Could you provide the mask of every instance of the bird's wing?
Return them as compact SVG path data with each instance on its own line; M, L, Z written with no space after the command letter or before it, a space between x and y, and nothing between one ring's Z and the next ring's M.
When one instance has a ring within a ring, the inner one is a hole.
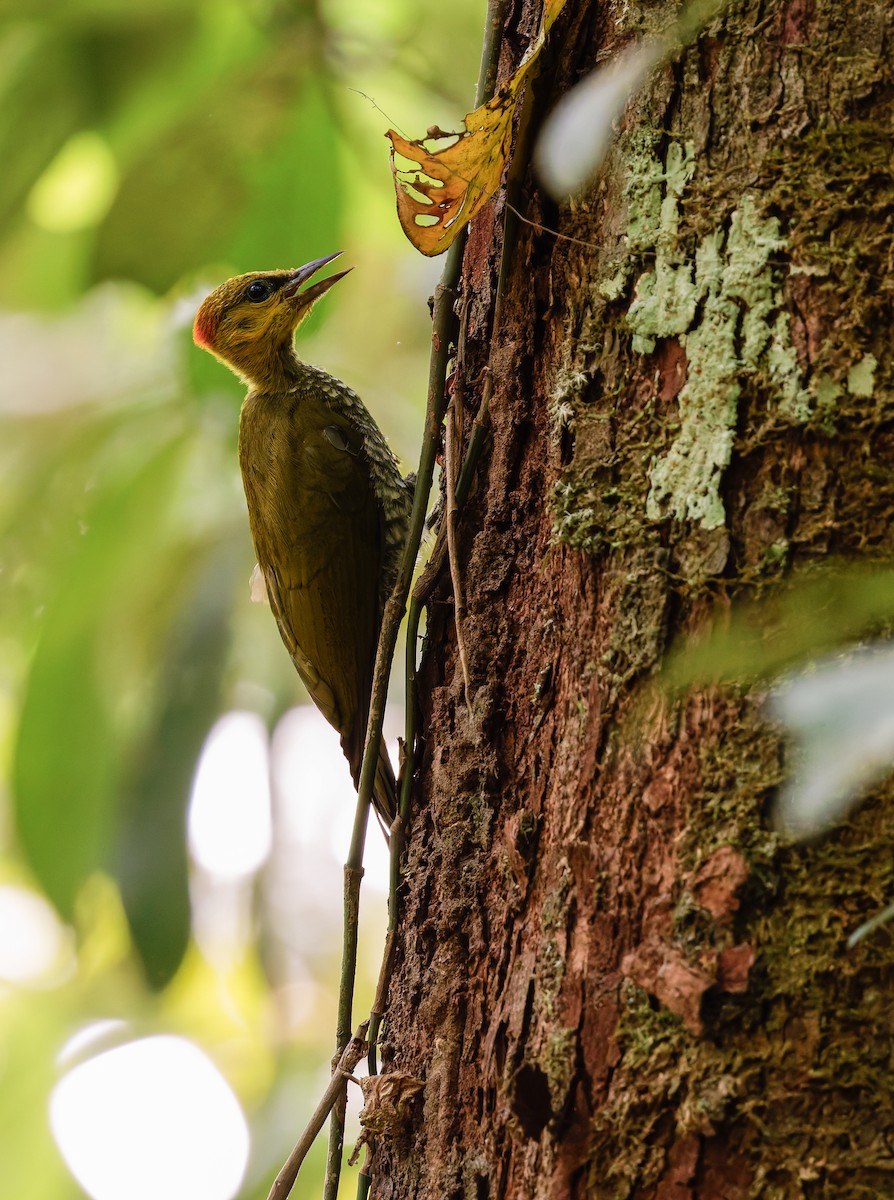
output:
M348 422L325 407L304 402L292 412L289 424L279 426L258 460L246 445L242 473L256 461L271 463L263 479L245 480L255 546L281 635L310 694L327 719L339 730L355 780L361 764L379 620L379 584L382 556L382 519L373 491L362 439Z

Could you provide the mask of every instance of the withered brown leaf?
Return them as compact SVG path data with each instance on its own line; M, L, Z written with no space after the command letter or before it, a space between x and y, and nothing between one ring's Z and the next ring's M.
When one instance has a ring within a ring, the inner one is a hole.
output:
M386 135L391 140L391 167L395 185L398 216L407 238L425 256L435 256L447 250L457 234L498 191L511 148L512 119L516 103L526 80L543 47L547 33L564 6L565 0L545 0L541 29L514 75L502 86L491 100L464 117L464 131L447 134L440 130L430 130L430 136L411 141L390 129ZM410 168L399 167L395 161L396 154L416 165ZM425 142L448 142L439 148L427 149Z

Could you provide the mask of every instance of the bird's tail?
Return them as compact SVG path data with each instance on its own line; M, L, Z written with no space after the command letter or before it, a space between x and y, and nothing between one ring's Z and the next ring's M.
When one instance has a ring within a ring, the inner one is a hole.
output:
M384 739L381 738L373 786L372 803L387 838L391 826L398 813L398 803L395 777ZM362 743L358 746L356 742L352 745L346 738L342 738L342 746L350 765L355 788L359 788L360 777L362 765Z
M386 835L397 815L398 809L398 803L395 777L389 755L383 738L380 743L379 753L373 790L373 804L380 818L384 824Z

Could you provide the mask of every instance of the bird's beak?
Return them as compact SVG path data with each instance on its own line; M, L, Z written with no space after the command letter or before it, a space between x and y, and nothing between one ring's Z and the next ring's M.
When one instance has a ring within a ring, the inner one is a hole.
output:
M314 260L291 272L287 282L281 290L281 295L295 303L297 307L307 307L321 296L335 283L349 273L350 269L340 272L321 280L303 292L298 291L302 285L318 271L343 253L339 252Z

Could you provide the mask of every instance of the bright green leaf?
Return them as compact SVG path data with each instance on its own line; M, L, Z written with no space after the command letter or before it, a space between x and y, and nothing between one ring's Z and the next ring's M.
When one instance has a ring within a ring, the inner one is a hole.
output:
M83 535L83 545L58 580L58 590L42 619L40 637L27 682L15 751L13 779L16 823L22 846L47 894L65 916L71 916L77 891L88 875L102 863L112 830L120 757L115 635L135 585L154 580L152 555L166 518L174 479L182 460L182 442L164 444L134 473L100 491Z
M165 986L180 964L188 942L190 923L186 849L186 809L198 756L211 724L220 712L221 684L228 656L231 603L237 577L242 574L243 562L226 544L204 568L196 586L187 591L169 638L157 691L161 699L161 710L140 750L126 786L120 838L115 857L115 870L134 941L152 987Z

